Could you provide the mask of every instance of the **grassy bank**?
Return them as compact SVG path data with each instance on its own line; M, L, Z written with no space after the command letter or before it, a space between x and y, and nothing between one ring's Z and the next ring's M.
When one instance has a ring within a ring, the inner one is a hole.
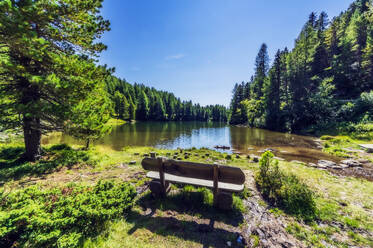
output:
M114 151L110 147L96 146L88 151L79 150L79 147L70 147L63 145L45 147L46 152L42 159L35 163L24 162L17 160L23 151L21 143L0 144L0 173L1 191L4 196L11 192L19 192L30 187L37 187L54 190L72 183L86 187L96 185L99 181L112 180L116 182L128 182L137 189L138 193L133 209L125 215L106 220L106 224L96 235L84 237L83 246L88 247L188 247L222 247L230 240L234 245L237 234L241 232L245 223L242 217L248 209L243 208L241 197L235 197L235 211L228 213L216 212L211 205L211 191L202 189L173 187L171 195L164 201L154 201L149 195L145 185L147 180L140 164L144 154L154 152L162 156L176 155L179 159L209 163L215 162L237 166L254 174L259 170L259 164L244 156L229 155L206 149L187 149L188 156L179 151L157 149L150 147L126 147L121 151ZM373 183L366 180L350 177L338 177L329 172L286 161L279 161L279 168L284 171L293 173L314 192L317 211L317 219L306 223L301 219L280 209L270 207L270 212L285 221L287 231L310 246L323 246L330 244L340 247L351 245L364 246L368 247L373 245L372 235L373 229ZM270 204L264 201L259 204Z

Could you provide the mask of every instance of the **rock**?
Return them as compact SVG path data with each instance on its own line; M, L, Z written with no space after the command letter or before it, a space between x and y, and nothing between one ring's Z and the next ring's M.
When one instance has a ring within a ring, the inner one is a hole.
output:
M228 154L228 156L227 154L225 158L229 160L233 159L232 158L232 155Z
M327 168L332 166L336 166L336 163L331 161L325 160L319 160L317 165L318 165L319 168Z
M151 152L150 154L151 158L155 158L156 157L156 153L155 152Z
M344 164L348 165L350 167L358 167L363 166L361 165L363 164L358 161L351 159L345 159L347 160L342 160L341 163Z
M273 152L277 152L277 150L272 148L267 148L263 150L265 151L263 152L269 151L273 153Z
M239 159L240 157L240 155L238 154L236 154L236 158Z
M338 165L334 165L336 166L330 166L329 168L337 170L340 170L344 168Z
M137 152L133 154L136 156L138 156L140 154Z
M217 149L229 150L231 148L228 146L221 145L217 145L213 147Z
M136 161L131 161L130 160L129 165L135 165L136 163Z
M304 165L305 165L307 164L301 161L295 160L293 160L290 162Z
M317 164L313 163L308 163L308 166L316 168L317 166Z
M250 159L250 155L247 155L246 158L249 159Z
M276 159L280 161L284 161L286 159L279 157L274 157L274 159Z
M151 155L147 154L143 154L144 157L149 157Z
M259 157L257 156L253 156L253 162L257 163L258 161L259 163Z
M339 166L343 169L349 168L349 165L343 164L339 164Z
M364 148L369 153L373 153L373 144L361 144L360 147Z
M206 153L205 156L208 157L211 155L208 153Z
M357 161L363 164L367 164L371 162L367 159L357 159Z
M254 150L254 148L250 147L246 148L249 150Z

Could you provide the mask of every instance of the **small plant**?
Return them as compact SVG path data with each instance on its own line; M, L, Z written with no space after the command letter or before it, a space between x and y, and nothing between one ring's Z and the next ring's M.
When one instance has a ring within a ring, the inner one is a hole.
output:
M95 236L104 226L106 221L122 216L124 212L128 211L132 206L136 192L134 187L126 183L115 183L111 181L100 181L94 187L71 184L64 187L45 190L37 186L33 186L6 194L0 192L0 247L79 247L86 236Z
M279 170L278 161L273 159L274 156L271 152L267 151L262 156L260 160L260 170L255 177L256 183L263 197L275 206L281 207L286 212L302 218L306 220L313 220L316 216L316 206L313 192L309 189L307 185L302 182L293 174L286 174Z

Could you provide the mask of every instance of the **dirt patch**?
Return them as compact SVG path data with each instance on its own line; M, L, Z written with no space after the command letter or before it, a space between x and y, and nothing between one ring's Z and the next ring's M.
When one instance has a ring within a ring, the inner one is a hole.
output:
M244 216L245 222L242 232L242 234L247 241L249 247L256 245L260 247L299 247L307 247L299 241L285 230L286 227L284 218L275 216L269 212L267 207L259 202L264 202L256 188L253 175L251 171L245 171L246 179L247 177L246 185L254 195L248 198L244 203L248 211ZM259 240L254 240L253 236L259 237ZM255 243L259 241L259 244Z

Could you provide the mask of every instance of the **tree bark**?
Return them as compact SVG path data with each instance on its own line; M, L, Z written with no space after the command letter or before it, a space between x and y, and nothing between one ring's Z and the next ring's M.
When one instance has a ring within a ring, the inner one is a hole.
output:
M86 141L85 151L86 150L88 150L90 145L90 140L89 137Z
M32 118L24 117L24 124L23 128L24 134L25 151L24 158L28 161L33 161L38 160L41 156L42 151L41 146L41 132L39 128L40 124L40 119L38 118Z

